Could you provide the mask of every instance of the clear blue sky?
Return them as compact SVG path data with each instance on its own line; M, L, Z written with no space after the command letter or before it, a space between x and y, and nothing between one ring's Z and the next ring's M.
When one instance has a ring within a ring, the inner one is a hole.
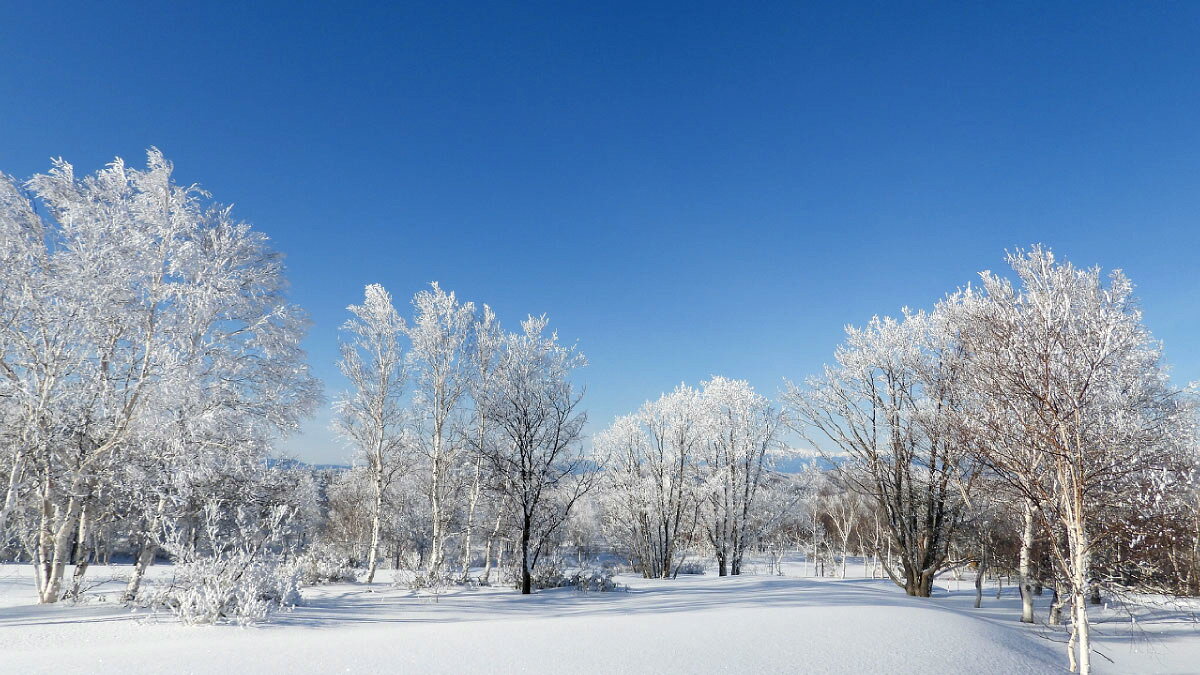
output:
M1148 318L1180 380L1200 379L1197 255L1200 205L1200 3L885 3L817 8L795 4L512 3L520 9L442 3L87 3L9 2L0 17L0 171L27 177L60 155L89 172L118 154L136 162L154 144L176 163L179 180L199 182L271 238L287 256L295 299L315 320L307 345L315 372L336 392L336 328L367 282L381 282L402 300L431 280L495 307L511 328L527 313L548 313L564 338L577 341L592 363L584 374L594 429L678 383L720 374L747 379L773 397L784 378L801 379L830 359L843 327L907 305L926 306L986 268L1001 268L1004 249L1042 241L1077 263L1125 268L1138 286ZM335 462L346 455L326 430L325 412L286 447L303 459Z

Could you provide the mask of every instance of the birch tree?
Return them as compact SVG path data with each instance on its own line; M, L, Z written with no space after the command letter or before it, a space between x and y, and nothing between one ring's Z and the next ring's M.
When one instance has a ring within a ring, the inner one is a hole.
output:
M489 478L485 472L483 448L488 441L489 423L486 408L477 404L493 382L499 352L503 339L503 333L493 310L484 304L481 316L473 323L470 345L470 352L473 375L470 385L471 398L476 403L473 407L474 436L471 443L475 449L467 495L466 513L463 528L462 546L461 579L466 582L469 575L476 518L484 491L485 484ZM485 557L490 556L490 550L485 552ZM489 548L492 540L489 536Z
M367 559L367 584L373 583L379 559L385 495L397 472L403 469L405 439L403 389L405 381L404 356L401 341L407 327L393 306L390 295L381 285L367 285L363 304L347 307L353 316L341 327L351 340L342 344L339 369L351 384L352 390L342 395L335 403L335 430L350 442L365 460L370 474L373 493L370 544Z
M23 495L37 511L37 542L34 548L40 601L55 602L61 595L63 571L74 545L86 540L96 512L96 499L131 452L154 447L163 430L185 410L198 431L223 427L224 433L197 433L197 443L221 443L241 436L260 441L293 427L319 398L298 346L307 323L302 313L286 301L280 257L267 247L265 237L233 219L228 208L210 203L199 188L174 184L171 164L152 149L145 170L130 169L119 159L90 177L76 178L72 165L60 160L49 173L33 177L27 185L50 215L43 220L11 180L0 181L4 257L18 264L2 286L18 300L5 304L0 324L4 393L21 410L6 505Z
M472 381L469 341L475 318L475 306L472 302L460 303L453 292L447 293L435 282L429 289L418 292L412 300L414 315L406 330L412 344L407 359L414 388L414 403L421 446L429 461L429 494L432 543L429 571L430 577L441 578L445 561L445 547L451 515L454 511L459 465L464 456L463 403Z
M1069 651L1071 671L1090 672L1091 640L1085 597L1093 580L1093 558L1099 548L1120 526L1120 518L1104 518L1107 499L1128 490L1148 487L1135 479L1157 468L1171 467L1181 448L1192 443L1192 410L1179 391L1171 387L1161 360L1161 349L1144 325L1127 276L1116 270L1104 281L1098 268L1080 269L1055 259L1050 251L1036 247L1007 256L1018 283L988 272L982 273L983 301L975 305L965 329L972 374L980 395L976 400L981 416L1015 422L1021 434L1019 441L980 444L984 459L1026 500L1026 513L1033 513L1048 534L1049 548L1071 602L1073 617Z

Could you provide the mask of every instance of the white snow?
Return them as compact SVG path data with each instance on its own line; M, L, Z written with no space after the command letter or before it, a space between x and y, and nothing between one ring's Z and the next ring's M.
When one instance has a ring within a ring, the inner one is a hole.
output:
M800 576L684 577L671 581L649 581L624 575L627 592L582 594L565 588L523 597L509 589L458 589L433 599L378 583L374 592L356 583L305 589L306 604L257 627L184 627L167 615L133 612L114 602L125 568L93 567L95 586L85 604L37 606L30 566L0 565L0 642L5 646L0 671L19 673L316 673L339 672L457 673L466 672L645 673L749 672L860 673L1065 673L1065 633L1043 625L1025 626L1016 621L1018 603L1011 586L1000 601L989 586L981 610L972 609L974 593L969 576L960 582L944 579L933 599L908 598L888 581L858 578L814 579ZM1098 649L1115 663L1096 658L1098 673L1187 673L1200 669L1200 631L1183 606L1140 609L1139 631L1131 634L1128 616L1112 610L1096 610ZM1038 600L1039 618L1045 619L1049 592ZM155 567L153 576L169 575L169 567ZM792 565L787 571L800 575L803 566Z

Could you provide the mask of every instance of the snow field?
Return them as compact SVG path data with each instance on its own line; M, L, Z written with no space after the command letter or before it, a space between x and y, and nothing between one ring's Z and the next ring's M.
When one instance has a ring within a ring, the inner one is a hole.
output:
M436 598L419 596L381 582L372 590L358 583L305 588L305 605L277 615L272 623L251 628L179 626L169 615L133 612L114 602L124 568L95 568L97 584L88 603L38 607L29 566L5 565L0 567L0 631L6 651L0 671L18 673L315 673L338 672L459 673L463 672L644 673L1065 673L1064 634L1041 625L1023 626L1016 621L1018 603L1011 586L1000 601L988 587L982 609L974 610L971 580L945 580L932 599L909 598L887 581L860 578L816 579L797 576L687 577L665 581L620 576L628 591L590 594L560 588L523 597L506 588L455 589ZM1200 631L1188 620L1186 608L1166 606L1143 610L1138 632L1117 611L1096 610L1098 648L1116 663L1096 659L1099 673L1189 673L1200 665ZM155 579L170 575L169 565L151 568ZM1044 619L1050 593L1038 599L1039 616ZM784 568L796 575L801 565Z

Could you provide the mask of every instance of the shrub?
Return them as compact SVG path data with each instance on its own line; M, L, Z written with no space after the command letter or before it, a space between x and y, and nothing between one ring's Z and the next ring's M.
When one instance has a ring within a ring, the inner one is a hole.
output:
M531 577L531 584L534 589L543 589L571 587L580 592L609 592L621 588L614 582L615 570L610 565L585 567L566 571L559 560L550 560L539 566Z
M358 574L346 557L338 554L328 546L320 546L306 551L297 557L294 563L297 569L299 581L302 585L320 585L324 584L352 582L357 580Z
M301 562L287 560L287 550L279 548L283 523L289 513L285 506L272 509L262 526L248 513L239 507L230 518L217 501L205 505L200 526L203 537L190 536L178 529L169 532L163 546L174 558L174 578L169 585L155 587L145 598L145 605L170 611L186 625L223 623L248 624L264 621L273 611L295 605L300 599Z
M675 572L676 575L704 575L706 570L705 569L704 564L699 561L691 560L693 561L685 561L679 564Z

